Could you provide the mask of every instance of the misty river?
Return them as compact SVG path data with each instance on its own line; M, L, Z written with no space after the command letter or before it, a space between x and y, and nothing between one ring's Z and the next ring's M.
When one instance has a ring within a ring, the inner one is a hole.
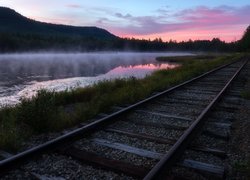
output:
M154 71L158 69L167 69L174 68L179 65L171 63L166 63L158 62L154 59L159 56L175 56L192 55L189 53L152 53L130 52L101 52L97 53L32 53L10 54L0 54L0 107L7 105L18 104L21 98L27 98L35 95L39 89L45 89L59 91L79 87L83 87L88 86L99 81L117 78L124 78L129 77L142 78Z

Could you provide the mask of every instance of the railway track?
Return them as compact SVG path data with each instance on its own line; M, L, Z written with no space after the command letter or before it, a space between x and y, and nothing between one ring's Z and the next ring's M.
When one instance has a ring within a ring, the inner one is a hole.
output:
M214 177L219 178L223 178L225 174L225 168L222 160L226 157L226 152L223 147L223 143L229 138L230 130L230 121L222 121L224 115L230 116L230 110L237 108L237 105L226 103L226 101L233 101L240 89L233 90L231 95L226 93L235 79L247 63L246 59L218 68L163 92L158 93L151 97L133 105L125 107L114 107L114 112L110 114L103 114L102 118L57 138L38 146L16 155L6 155L6 158L0 161L0 171L3 179L10 179L14 178L25 179L107 179L115 178L120 179L160 179L168 177L174 178L179 176L186 177L186 174L193 174L197 173L193 178L200 176L206 178Z

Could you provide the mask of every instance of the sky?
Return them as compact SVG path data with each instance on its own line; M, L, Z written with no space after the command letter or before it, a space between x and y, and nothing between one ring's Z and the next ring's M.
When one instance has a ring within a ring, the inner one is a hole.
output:
M243 33L250 23L250 0L171 0L84 0L0 0L0 6L10 7L25 16L35 20L59 24L64 24L78 26L96 26L105 29L118 36L123 37L146 39L150 39L161 38L165 41L174 40L178 41L199 40L218 38L227 42L235 41L241 38Z

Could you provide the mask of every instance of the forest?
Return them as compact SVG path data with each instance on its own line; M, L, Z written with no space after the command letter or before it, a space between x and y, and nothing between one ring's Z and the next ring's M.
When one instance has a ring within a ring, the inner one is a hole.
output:
M157 38L153 40L138 39L132 38L120 38L103 29L96 27L79 27L73 26L52 24L36 21L25 17L13 10L8 8L0 7L0 52L4 53L7 52L40 51L119 51L200 51L223 52L230 52L249 51L250 43L250 25L246 30L240 40L228 43L223 41L218 38L214 38L211 40L193 40L178 42L172 40L165 42L160 38Z
M131 38L132 39L127 38L123 39L124 38L105 39L101 39L94 37L79 37L57 36L37 34L27 33L28 34L10 33L0 33L0 52L9 52L32 51L43 51L47 50L60 51L112 51L127 51L125 50L134 51L203 51L224 52L228 52L249 51L250 43L250 28L248 27L246 31L241 40L235 42L227 43L217 38L210 40L199 40L191 41L193 40L179 42L173 41L164 42L160 39L150 40L142 40Z
M78 37L63 36L49 35L29 33L15 33L11 32L7 33L0 33L0 52L8 52L31 51L43 51L47 50L60 51L112 51L127 51L125 50L134 51L201 51L224 52L233 52L250 51L250 25L244 33L242 37L239 41L228 43L221 41L218 37L211 40L199 40L191 41L193 40L179 42L173 41L164 42L159 38L152 40L142 40L131 38L125 38L101 39L97 37Z

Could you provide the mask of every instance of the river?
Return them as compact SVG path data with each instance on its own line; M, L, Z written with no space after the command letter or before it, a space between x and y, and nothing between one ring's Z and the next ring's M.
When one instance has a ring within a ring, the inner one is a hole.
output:
M0 54L0 107L7 105L13 105L19 103L21 98L29 98L36 94L37 90L44 89L59 91L79 87L83 87L91 85L99 81L117 78L125 78L129 77L142 78L156 70L161 69L169 69L174 68L178 65L171 63L158 62L154 59L159 56L175 56L192 55L189 53L157 53L159 52L152 53L130 52L109 52L87 53L38 53Z

